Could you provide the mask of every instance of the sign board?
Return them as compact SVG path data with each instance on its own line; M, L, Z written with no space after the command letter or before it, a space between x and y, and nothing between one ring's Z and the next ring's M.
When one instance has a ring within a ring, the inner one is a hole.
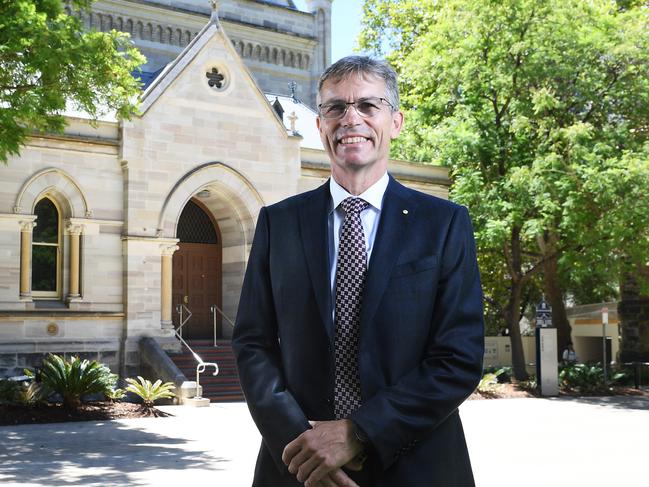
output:
M557 396L559 392L558 385L558 361L557 338L557 328L537 328L536 332L537 370L537 383L542 396Z
M536 326L544 328L552 326L552 311L550 306L542 299L536 309Z

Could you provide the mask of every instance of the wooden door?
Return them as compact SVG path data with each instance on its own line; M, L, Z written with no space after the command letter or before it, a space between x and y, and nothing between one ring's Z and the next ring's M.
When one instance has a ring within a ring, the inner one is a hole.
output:
M194 339L211 339L214 335L214 323L211 306L215 304L221 308L221 278L222 274L221 245L216 226L201 205L190 201L181 215L177 234L180 239L179 250L174 253L173 260L172 301L174 309L174 327L179 327L179 315L176 311L178 304L183 303L191 310L192 315L183 328L183 337ZM220 316L217 316L217 338L221 335L220 327L221 323Z

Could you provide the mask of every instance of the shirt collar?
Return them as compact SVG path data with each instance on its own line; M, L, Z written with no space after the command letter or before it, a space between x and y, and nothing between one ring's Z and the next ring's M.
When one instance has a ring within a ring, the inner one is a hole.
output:
M376 209L380 211L382 206L383 197L389 182L389 178L387 170L380 179L371 186L364 192L358 196ZM355 197L336 182L332 175L330 179L330 191L333 203L332 210L336 209L343 200L349 197Z

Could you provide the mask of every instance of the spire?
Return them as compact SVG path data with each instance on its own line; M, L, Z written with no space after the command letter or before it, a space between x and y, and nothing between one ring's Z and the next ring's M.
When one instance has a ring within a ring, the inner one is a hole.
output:
M220 0L210 0L211 10L210 23L218 24L218 12L220 4Z

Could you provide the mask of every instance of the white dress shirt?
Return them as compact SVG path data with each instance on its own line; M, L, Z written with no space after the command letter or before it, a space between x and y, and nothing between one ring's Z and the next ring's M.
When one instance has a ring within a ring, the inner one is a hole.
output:
M354 196L349 193L331 177L330 182L330 191L332 199L332 205L329 213L328 222L330 269L330 280L333 305L335 310L335 277L341 229L345 214L340 204L344 199ZM364 192L357 196L371 205L361 212L360 216L363 228L366 246L368 267L379 223L383 199L389 180L387 171L381 178Z

